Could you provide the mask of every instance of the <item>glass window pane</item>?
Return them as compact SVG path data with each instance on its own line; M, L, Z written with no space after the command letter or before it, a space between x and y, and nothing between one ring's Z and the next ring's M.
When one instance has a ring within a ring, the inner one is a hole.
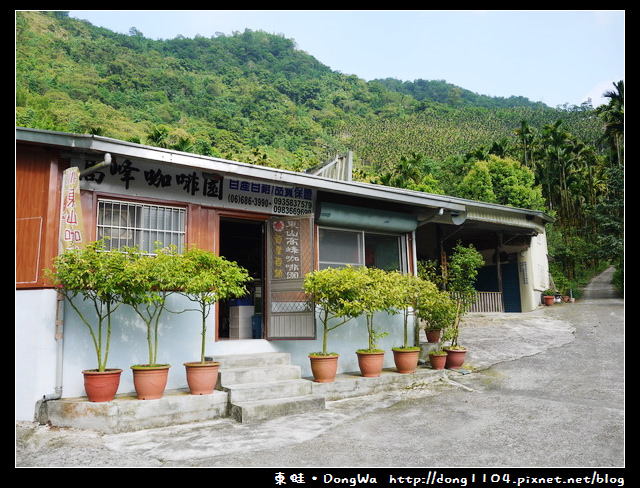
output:
M347 264L356 265L362 265L362 232L357 232L329 229L319 228L319 260L320 268L325 268L331 266L342 266Z
M400 239L398 236L367 234L365 236L365 262L366 266L379 268L387 271L394 270L401 270L400 249Z

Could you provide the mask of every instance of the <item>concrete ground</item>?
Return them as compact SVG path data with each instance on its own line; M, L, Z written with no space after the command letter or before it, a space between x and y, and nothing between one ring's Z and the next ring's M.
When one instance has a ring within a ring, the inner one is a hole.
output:
M581 301L541 308L525 314L471 314L466 317L458 341L468 347L466 374L449 371L442 382L370 396L328 402L326 410L244 425L228 419L111 435L71 429L54 428L27 422L16 423L16 467L214 467L361 466L624 466L624 302L611 293L609 271L594 281ZM556 366L547 366L541 361L563 347L572 350L579 363L556 359ZM430 447L429 440L441 440L451 433L465 438L466 447ZM594 365L592 361L610 349L617 355L604 366ZM391 447L410 444L410 453L395 454ZM543 454L543 445L551 444L554 454ZM406 433L404 440L395 440L391 433ZM604 420L595 417L598 412L607 414ZM374 440L374 447L366 447L365 441ZM600 339L596 333L609 334Z

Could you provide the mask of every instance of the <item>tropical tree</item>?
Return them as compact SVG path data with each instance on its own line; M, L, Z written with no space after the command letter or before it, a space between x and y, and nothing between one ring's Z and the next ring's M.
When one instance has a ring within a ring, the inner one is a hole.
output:
M613 149L616 163L622 166L624 157L623 153L624 147L624 83L622 79L618 83L614 83L615 90L606 91L603 96L610 99L609 103L596 108L596 112L605 123L604 132L604 137Z
M535 167L535 163L533 147L536 136L535 129L530 126L529 122L525 120L521 120L520 125L514 132L518 138L518 140L522 147L522 152L523 162L525 166L534 169Z

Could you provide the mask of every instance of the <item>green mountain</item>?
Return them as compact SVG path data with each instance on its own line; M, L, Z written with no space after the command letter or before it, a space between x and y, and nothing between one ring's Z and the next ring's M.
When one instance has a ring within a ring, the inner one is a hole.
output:
M406 154L419 153L429 158L440 159L490 145L497 140L513 137L513 131L524 118L537 127L563 117L571 130L587 140L595 140L601 128L590 120L588 110L556 110L520 97L494 98L475 94L440 80L407 82L389 79L366 82L352 75L336 73L281 35L253 31L193 39L149 40L134 28L127 36L68 17L67 12L16 12L16 124L21 126L84 133L97 133L116 138L174 147L190 152L225 157L297 170L308 168L351 148L361 168L389 168Z

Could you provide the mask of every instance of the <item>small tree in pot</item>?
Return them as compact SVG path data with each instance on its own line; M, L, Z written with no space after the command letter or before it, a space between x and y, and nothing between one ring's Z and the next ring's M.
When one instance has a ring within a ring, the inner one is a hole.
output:
M477 294L475 287L478 271L484 264L484 260L481 254L471 245L465 247L459 242L455 247L451 258L449 262L446 282L448 291L456 301L456 311L453 323L447 330L447 337L450 341L450 345L446 349L448 353L447 360L447 368L457 369L463 364L466 348L458 344L459 326L460 320L468 310L468 306L475 301Z
M304 289L308 295L311 303L316 307L319 319L323 326L322 341L322 351L311 353L309 356L315 381L320 382L333 382L337 371L337 363L339 355L328 351L327 345L329 332L333 331L361 313L360 309L354 305L359 296L359 271L351 266L336 268L327 268L309 273L305 276Z
M167 298L179 289L181 282L180 265L180 257L175 246L156 247L154 255L141 253L136 247L123 247L118 250L126 257L126 264L123 277L123 301L132 307L145 324L148 353L148 363L131 366L134 377L134 383L139 399L156 399L161 397L165 388L170 364L158 364L158 351L160 318L166 309ZM150 384L147 388L147 379Z
M374 320L376 312L385 312L393 314L398 313L399 298L394 294L396 283L390 273L380 269L362 267L357 269L359 273L359 297L353 302L354 312L365 314L368 338L368 347L357 351L359 365L363 376L378 377L382 369L385 350L379 349L378 340L386 336L388 332L379 330L376 326Z
M206 335L206 321L212 307L218 300L243 297L247 292L246 283L251 279L245 269L221 256L218 256L211 252L191 247L181 256L180 279L180 293L197 305L201 320L201 338L200 361L185 363L187 374L187 380L192 394L211 394L216 386L219 362L215 361L206 361L205 357Z
M409 346L408 329L409 316L415 314L424 289L428 283L416 276L406 273L394 271L389 273L391 295L397 298L396 306L400 309L403 316L403 345L392 348L394 359L398 372L405 374L414 372L418 363L420 353L420 349L417 338L413 346Z
M81 319L90 334L96 355L97 369L83 371L86 391L90 401L99 402L109 401L114 398L119 384L121 369L107 369L112 326L112 315L122 302L123 273L126 265L126 256L116 251L106 251L103 240L87 243L83 249L70 249L54 258L53 268L46 271L47 276L58 289ZM80 306L80 301L87 301L91 303L97 319L95 322L85 314ZM94 381L99 381L100 385L94 386Z
M455 320L456 310L456 303L446 291L439 290L435 284L429 281L424 281L419 297L416 308L416 317L420 323L420 327L425 330L429 342L439 342L441 332L451 326ZM433 340L429 338L429 332L438 331L437 335ZM419 329L415 329L417 334Z

